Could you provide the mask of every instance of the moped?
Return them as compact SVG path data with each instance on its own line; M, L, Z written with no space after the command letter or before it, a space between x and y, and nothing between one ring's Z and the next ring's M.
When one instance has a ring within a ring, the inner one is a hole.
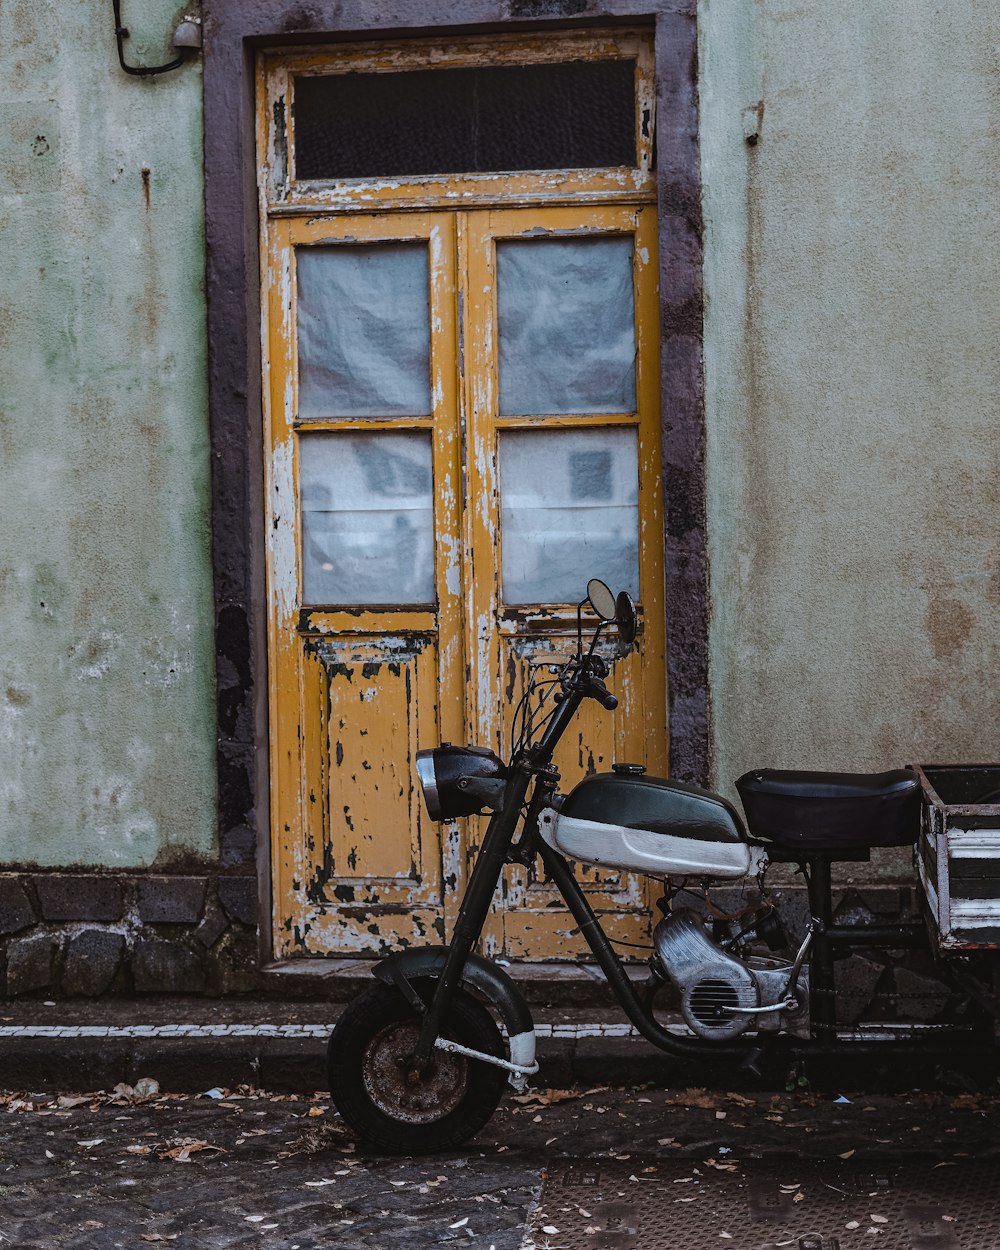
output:
M476 1133L492 1116L508 1083L521 1091L536 1070L534 1025L527 1003L504 968L474 952L506 864L542 862L630 1022L643 1038L674 1057L710 1056L759 1075L770 1060L792 1066L811 1056L910 1056L993 1053L997 955L945 957L933 927L940 898L920 918L893 923L835 923L830 866L839 861L867 861L874 847L914 846L925 819L921 769L904 768L873 774L755 770L736 781L746 820L723 796L690 784L648 776L640 765L616 763L610 773L589 775L563 797L552 753L585 699L614 710L618 702L605 683L613 663L597 649L605 630L617 629L619 654L631 648L637 633L636 609L629 595L592 579L577 614L577 648L544 689L528 688L515 716L515 740L507 764L490 749L444 745L418 752L417 767L427 811L435 822L492 812L448 945L397 952L374 966L375 984L347 1006L329 1040L328 1061L332 1101L365 1144L383 1152L415 1154L452 1149ZM834 961L860 949L924 949L955 972L978 1010L973 1024L846 1028L838 1022ZM572 861L652 875L663 882L646 986L636 986L604 932L573 872ZM805 880L811 920L797 948L791 948L777 903L764 878L773 863L795 864ZM689 901L736 882L752 887L753 901L737 915L707 920ZM979 866L1000 863L1000 830L972 830L964 846ZM667 1022L653 1013L655 993L672 984L679 1011ZM587 606L599 617L588 647L584 646L582 612ZM926 896L935 893L934 865L924 862L919 875Z

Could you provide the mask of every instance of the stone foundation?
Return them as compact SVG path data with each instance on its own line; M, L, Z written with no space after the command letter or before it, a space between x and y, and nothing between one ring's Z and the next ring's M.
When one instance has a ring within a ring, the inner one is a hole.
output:
M326 979L296 976L293 984L283 977L280 990L262 969L257 933L257 879L250 875L158 875L13 872L0 874L0 992L8 997L133 996L168 993L211 997L228 994L336 997ZM843 1023L895 1017L935 1022L948 1019L961 1010L963 997L938 979L934 963L925 952L858 951L836 963L839 1020ZM835 918L839 923L888 922L918 916L919 901L913 887L884 885L836 890ZM784 919L793 948L803 937L809 917L805 888L784 884L771 890ZM747 902L742 889L713 890L715 907L733 913ZM707 914L697 899L684 901ZM329 961L316 961L317 971Z
M257 933L257 884L255 876L163 875L60 873L0 873L0 991L10 998L25 995L52 997L176 993L213 995L254 992L258 987L260 964Z

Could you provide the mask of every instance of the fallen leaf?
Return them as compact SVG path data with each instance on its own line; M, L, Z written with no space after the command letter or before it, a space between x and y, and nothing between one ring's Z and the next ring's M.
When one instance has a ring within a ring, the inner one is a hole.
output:
M144 1144L132 1144L125 1147L126 1153L133 1155L139 1155L143 1156L152 1153L152 1146Z
M213 1145L204 1140L188 1139L173 1139L165 1145L169 1148L159 1151L158 1156L161 1160L170 1159L179 1163L185 1163L190 1162L190 1154L206 1151L225 1153L224 1149Z
M887 1224L889 1221L888 1217L878 1214L870 1214L869 1218L873 1224Z
M320 1117L325 1115L325 1109L316 1106L312 1106L307 1113L308 1117Z
M560 1231L555 1225L547 1225L546 1226L542 1226L541 1231L546 1234L550 1235L559 1233Z
M104 1139L102 1138L95 1139L78 1141L77 1145L88 1149L103 1143Z
M148 1242L163 1242L176 1240L180 1234L175 1233L173 1234L146 1233L141 1235L142 1240Z
M856 1153L856 1149L852 1149L845 1152L839 1154L838 1157L845 1160L850 1158Z
M581 1097L581 1091L569 1089L546 1089L530 1091L524 1094L512 1096L509 1101L525 1106L546 1106ZM588 1091L588 1093L598 1092L600 1091Z
M308 1187L323 1187L337 1183L336 1179L332 1178L328 1179L324 1179L304 1182L304 1185ZM394 1185L404 1184L406 1182L389 1182Z
M449 1225L449 1229L457 1229L465 1226L469 1221L469 1217L467 1216ZM547 1229L542 1231L548 1231Z
M689 1088L675 1095L668 1095L665 1099L665 1103L683 1106L715 1110L718 1102L702 1088Z

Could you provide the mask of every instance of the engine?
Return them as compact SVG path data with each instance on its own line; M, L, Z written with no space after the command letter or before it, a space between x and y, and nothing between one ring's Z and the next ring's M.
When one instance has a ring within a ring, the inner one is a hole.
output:
M750 955L737 959L709 937L700 917L691 909L678 909L667 914L656 926L653 935L657 955L670 978L680 992L682 1017L696 1035L709 1040L723 1040L735 1037L750 1028L760 1031L778 1031L783 1023L792 1028L800 1024L805 1011L797 1006L808 1001L807 970L801 967L795 987L796 1008L787 1008L788 988L793 966L790 960L770 956Z

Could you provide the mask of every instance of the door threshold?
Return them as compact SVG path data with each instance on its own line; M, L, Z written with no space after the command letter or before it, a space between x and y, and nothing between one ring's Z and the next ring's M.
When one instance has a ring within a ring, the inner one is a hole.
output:
M372 984L372 970L379 961L347 957L342 959L317 957L278 960L261 967L262 986L270 997L323 998L335 1002L348 1002ZM516 983L529 1003L537 1006L560 1007L568 1006L597 1007L612 1005L615 1000L601 970L595 963L575 962L570 963L554 962L504 961L500 965ZM648 974L646 962L637 961L623 966L633 981L643 982Z

